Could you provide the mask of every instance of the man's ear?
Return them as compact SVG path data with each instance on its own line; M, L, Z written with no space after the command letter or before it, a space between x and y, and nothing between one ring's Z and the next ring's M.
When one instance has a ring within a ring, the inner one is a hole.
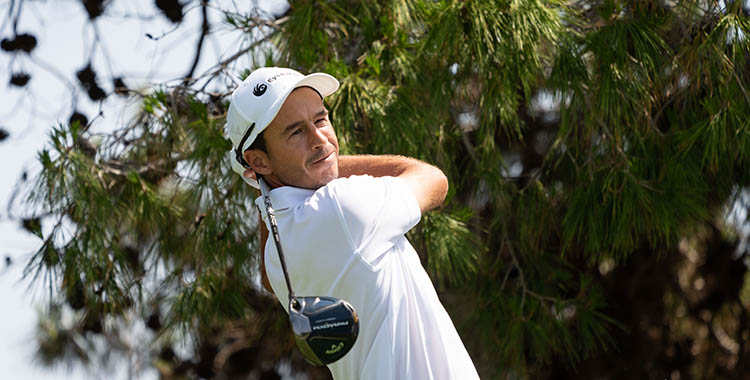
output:
M263 175L268 175L272 173L269 159L267 153L257 149L248 149L243 153L243 157L250 166L252 170L258 174Z

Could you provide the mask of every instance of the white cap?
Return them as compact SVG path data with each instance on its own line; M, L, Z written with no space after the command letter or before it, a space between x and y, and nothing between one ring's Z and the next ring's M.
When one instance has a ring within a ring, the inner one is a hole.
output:
M339 81L332 76L324 73L315 73L305 76L294 70L286 68L267 67L255 70L248 76L232 94L226 120L225 130L232 143L233 147L229 154L232 169L237 173L249 184L254 187L259 188L258 183L254 180L242 176L245 168L240 161L243 152L254 142L257 137L271 122L277 114L288 96L294 89L307 86L314 88L323 98L335 92L339 87ZM249 131L247 138L242 140Z

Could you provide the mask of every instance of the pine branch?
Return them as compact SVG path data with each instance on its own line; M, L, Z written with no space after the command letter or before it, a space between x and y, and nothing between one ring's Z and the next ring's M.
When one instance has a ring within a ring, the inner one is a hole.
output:
M519 273L519 279L522 290L522 295L520 307L521 313L523 313L526 297L527 294L543 302L548 301L546 302L557 303L558 301L556 298L542 295L528 288L526 282L524 272L516 256L515 252L513 248L513 244L508 240L507 234L504 238L503 244L507 247L512 259L513 265ZM507 278L507 272L506 275Z

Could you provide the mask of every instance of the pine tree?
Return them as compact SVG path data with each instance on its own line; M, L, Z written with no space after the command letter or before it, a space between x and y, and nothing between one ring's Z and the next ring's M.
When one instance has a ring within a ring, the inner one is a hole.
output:
M261 65L289 66L304 72L325 71L337 77L343 86L327 100L343 153L399 154L420 158L445 170L452 187L444 207L424 215L420 224L409 234L483 378L654 378L741 379L748 372L750 291L745 238L729 216L748 212L750 175L750 41L750 19L744 2L630 0L577 1L507 0L447 1L399 0L380 2L306 0L292 2L285 16L263 21L251 14L226 13L226 24L245 29L255 41L247 51ZM60 291L40 329L40 355L52 363L64 356L96 361L95 337L105 336L114 343L118 331L141 323L156 331L138 341L144 362L158 369L163 378L234 378L269 371L275 363L290 362L295 369L323 379L327 373L306 366L293 346L281 306L258 287L257 217L250 201L257 195L229 170L223 125L231 84L223 94L209 94L187 83L161 88L143 98L141 115L96 143L79 122L52 128L49 147L38 155L44 169L28 193L29 204L57 222L49 235L33 229L45 243L28 264L28 273ZM78 318L74 326L63 326L60 315L66 310ZM174 354L183 340L191 343L190 354Z

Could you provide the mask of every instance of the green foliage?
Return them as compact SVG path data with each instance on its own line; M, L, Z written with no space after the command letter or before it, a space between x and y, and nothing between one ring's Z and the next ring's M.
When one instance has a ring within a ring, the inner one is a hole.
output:
M225 167L218 166L229 146L222 134L223 125L207 117L205 106L189 95L157 93L144 99L145 113L128 128L104 140L95 157L83 154L74 143L84 138L77 126L55 128L51 134L52 150L39 153L44 169L29 197L43 209L58 216L59 221L45 239L45 243L30 262L28 269L49 271L53 275L62 275L62 284L83 284L85 306L106 313L122 313L134 301L145 302L169 288L176 292L174 307L176 320L192 321L197 310L206 319L237 317L247 308L236 294L220 292L228 287L246 288L256 265L255 258L246 252L254 230L244 210L246 198L243 188ZM156 277L160 286L146 288L143 277L148 273ZM168 270L169 276L155 274L160 270ZM211 285L201 287L201 281L208 281ZM204 295L206 299L193 297L197 293ZM194 285L182 289L186 282Z
M327 100L343 153L400 154L419 158L444 169L452 186L445 206L426 215L410 236L484 378L576 378L576 371L595 377L608 377L618 365L606 366L615 357L638 369L643 359L655 363L643 372L628 372L631 378L663 378L674 370L720 376L720 366L704 366L695 358L720 357L728 364L748 351L722 351L723 342L681 332L654 342L650 334L674 319L693 326L708 324L707 310L735 341L747 335L747 279L744 263L723 279L735 254L734 241L722 234L700 232L723 223L724 210L750 182L750 97L749 93L750 20L736 0L723 10L711 2L485 0L372 2L309 0L292 2L285 21L269 32L272 51L262 44L248 53L268 64L287 65L305 72L323 70L339 78L342 88ZM167 313L163 334L178 326L204 342L236 320L284 337L286 330L277 326L279 309L258 290L256 219L247 187L230 171L225 155L231 145L222 135L224 104L199 91L181 86L144 96L141 114L91 149L91 134L76 124L53 127L48 148L38 154L43 170L29 194L30 205L56 221L28 266L29 273L44 274L51 288L61 288L62 303L116 318L134 310L144 316L157 304ZM677 369L658 361L692 341L712 354L690 354ZM253 17L235 12L226 15L228 25L255 33L260 24ZM664 348L645 358L629 342ZM270 352L294 358L290 345L278 344ZM700 272L702 279L726 286L691 287ZM724 262L716 267L696 267L699 260ZM688 237L702 247L691 251L682 246ZM240 67L237 77L245 77L251 68ZM262 340L254 335L247 348Z
M447 284L454 286L458 286L466 282L477 273L477 267L478 259L483 252L484 247L467 225L471 216L471 210L458 210L452 213L430 213L425 215L417 229L410 235L410 240L419 247L419 251L426 262L426 267L436 285Z

